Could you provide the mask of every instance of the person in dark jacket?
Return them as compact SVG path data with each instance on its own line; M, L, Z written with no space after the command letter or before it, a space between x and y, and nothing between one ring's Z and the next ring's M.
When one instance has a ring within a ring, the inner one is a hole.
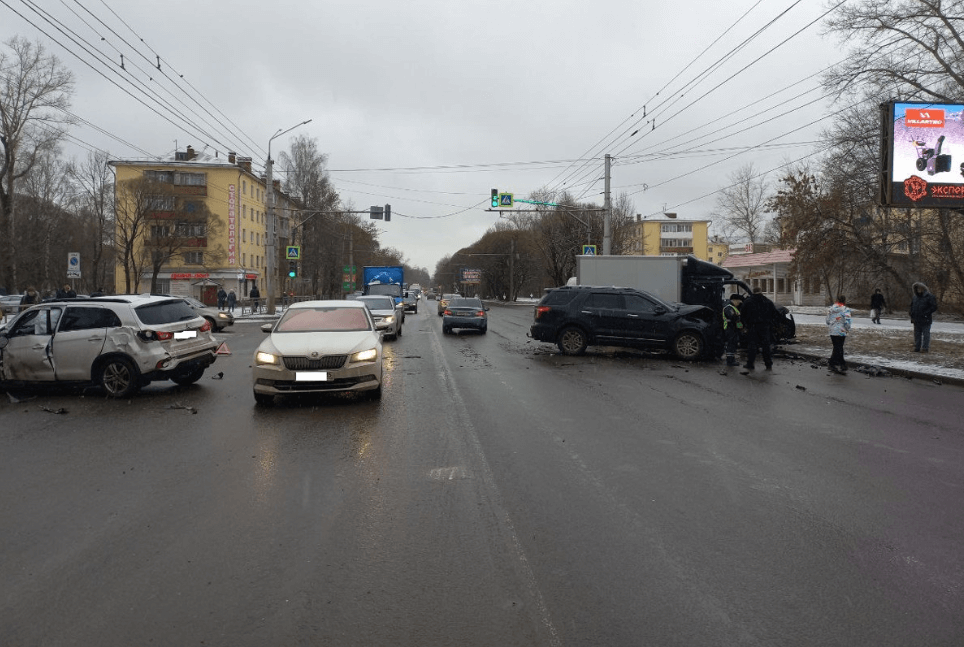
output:
M937 309L936 298L922 282L914 282L913 287L914 294L911 303L909 315L914 327L914 352L921 352L925 353L929 351L930 329L932 324L933 314Z
M222 285L217 292L217 306L218 310L224 309L226 304L227 294Z
M743 367L753 371L758 347L762 348L762 352L766 370L770 370L772 366L772 324L778 313L774 304L762 292L761 288L755 287L751 295L744 300L741 310L741 318L746 329L747 339L747 362Z
M41 298L39 293L33 286L29 286L26 290L20 301L20 311L21 311L32 305L41 303Z
M886 307L886 303L884 297L879 288L877 288L871 298L870 304L871 310L871 319L873 323L880 324L880 317L884 308Z
M740 309L743 303L743 297L740 293L735 293L730 296L729 303L723 308L723 324L725 340L726 366L736 366L738 363L736 359L736 353L740 336L743 332L743 326Z
M230 290L227 296L226 301L227 308L229 312L233 313L235 308L236 300L237 299L234 290Z
M260 298L260 292L257 285L253 285L249 293L249 297L251 298L252 302L252 313L256 313L260 311L260 306L259 302Z

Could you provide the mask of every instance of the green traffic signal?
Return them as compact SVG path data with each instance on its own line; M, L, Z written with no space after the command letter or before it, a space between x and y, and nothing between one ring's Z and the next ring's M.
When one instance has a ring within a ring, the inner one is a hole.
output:
M288 274L289 278L296 278L297 274L297 263L294 261L289 261L289 270Z
M499 208L499 194L497 189L491 189L491 207L495 208Z

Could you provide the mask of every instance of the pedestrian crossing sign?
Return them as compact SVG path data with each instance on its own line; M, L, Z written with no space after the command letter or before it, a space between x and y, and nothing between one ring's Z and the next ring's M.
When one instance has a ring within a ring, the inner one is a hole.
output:
M591 255L595 256L597 249L596 245L582 245L582 255Z
M300 246L286 246L286 260L300 260Z

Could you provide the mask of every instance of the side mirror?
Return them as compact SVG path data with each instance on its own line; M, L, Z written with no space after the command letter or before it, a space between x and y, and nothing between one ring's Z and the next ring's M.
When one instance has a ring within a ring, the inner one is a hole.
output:
M664 314L668 311L662 306L656 306L654 310L655 314L660 315Z
M272 330L274 324L270 323L266 323L261 325L261 328L262 332L266 333L270 333Z

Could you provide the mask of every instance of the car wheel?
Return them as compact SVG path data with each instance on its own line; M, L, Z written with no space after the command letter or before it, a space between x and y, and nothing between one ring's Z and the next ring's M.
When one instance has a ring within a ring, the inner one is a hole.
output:
M266 394L255 392L253 392L254 398L257 405L268 406L272 405L274 401L274 396L270 394Z
M564 329L560 334L558 340L558 347L563 354L570 355L580 355L584 353L588 344L588 339L585 333L581 329L571 326Z
M926 160L922 158L918 158L916 161L916 167L918 171L923 171L925 170L927 165L927 161Z
M214 319L210 317L204 317L205 319L209 324L212 332L220 332L221 328L218 327Z
M177 384L183 386L192 384L200 380L206 368L202 366L201 367L197 367L186 373L177 374L171 377L171 380Z
M698 359L703 355L703 339L699 334L692 331L684 331L677 336L673 344L673 352L679 359L691 361Z
M139 375L137 369L129 359L122 357L112 357L103 362L99 369L98 382L110 398L123 398L132 395L138 388Z

